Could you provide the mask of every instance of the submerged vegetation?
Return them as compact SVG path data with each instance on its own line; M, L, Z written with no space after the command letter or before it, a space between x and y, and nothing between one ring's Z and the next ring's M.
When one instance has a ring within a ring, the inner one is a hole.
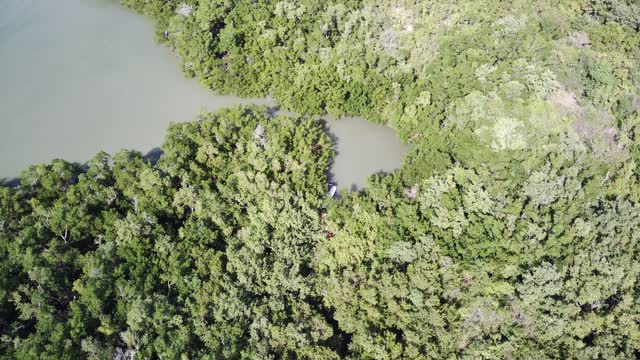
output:
M640 357L640 5L631 0L498 1L238 0L196 1L122 0L124 4L155 20L158 40L176 51L185 73L215 91L248 96L272 95L281 107L306 116L273 116L260 107L237 107L169 127L160 160L153 164L135 152L100 153L84 167L60 160L26 169L16 188L0 187L0 356L6 358L289 358L322 359L345 358L629 359ZM344 194L340 201L326 198L327 173L334 147L318 123L306 114L356 115L392 127L412 147L400 170L390 174L372 174L364 191Z

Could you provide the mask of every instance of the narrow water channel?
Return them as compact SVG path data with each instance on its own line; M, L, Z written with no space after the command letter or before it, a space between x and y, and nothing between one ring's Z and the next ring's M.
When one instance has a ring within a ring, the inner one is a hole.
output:
M270 104L268 99L245 99L229 96L217 96L202 87L194 80L184 78L174 55L167 49L154 43L152 25L148 20L122 7L114 0L1 0L0 5L0 179L15 177L30 164L48 162L55 158L83 162L102 150L113 153L122 148L139 150L144 153L160 145L169 121L189 121L199 112L244 103ZM332 169L333 179L340 187L361 188L367 175L380 170L389 171L399 166L406 149L391 129L358 119L344 119L340 121L329 121L329 128L337 142L337 156Z

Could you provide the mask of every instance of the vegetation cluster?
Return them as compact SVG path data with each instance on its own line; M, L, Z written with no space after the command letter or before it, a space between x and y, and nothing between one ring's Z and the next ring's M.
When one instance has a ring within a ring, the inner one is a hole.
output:
M185 72L216 92L250 96L272 95L280 107L301 116L274 116L262 107L235 107L169 127L160 160L154 164L136 152L100 153L84 167L60 160L26 169L17 187L0 187L0 359L142 358L459 359L640 359L640 5L634 0L475 1L385 0L122 0L123 4L153 19L159 40L175 51ZM392 174L372 174L365 190L329 200L326 195L327 174L333 154L332 142L311 114L356 115L392 127L411 148L401 168Z

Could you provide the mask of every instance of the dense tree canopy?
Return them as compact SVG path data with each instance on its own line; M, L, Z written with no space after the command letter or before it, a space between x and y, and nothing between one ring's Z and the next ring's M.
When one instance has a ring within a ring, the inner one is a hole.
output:
M159 162L153 163L136 152L101 153L83 166L59 160L26 169L17 187L0 187L0 357L8 359L144 358L457 359L639 359L640 353L640 5L633 0L484 1L300 0L122 0L123 4L155 20L158 40L176 51L185 72L216 92L250 96L272 95L281 107L300 116L273 116L261 107L236 107L170 126ZM326 183L334 146L312 114L355 115L392 127L411 148L401 168L392 174L371 174L365 190L327 200Z

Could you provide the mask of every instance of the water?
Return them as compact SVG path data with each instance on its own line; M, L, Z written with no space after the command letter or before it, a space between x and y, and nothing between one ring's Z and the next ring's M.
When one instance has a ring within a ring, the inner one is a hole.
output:
M0 0L0 178L12 178L29 165L61 158L71 161L84 162L100 150L113 153L122 148L139 150L144 153L160 145L169 122L191 120L198 112L243 103L270 104L268 99L244 99L228 96L217 96L200 86L195 80L185 79L179 69L177 60L168 49L154 43L152 25L148 20L121 7L115 0ZM358 119L346 119L338 122L329 121L331 132L338 141L337 148L338 153L332 171L335 181L342 187L362 187L367 174L382 170L391 170L398 167L406 150L391 129Z
M331 180L341 188L345 188L349 190L363 189L367 175L381 171L391 171L399 167L408 149L406 145L402 143L391 128L381 125L374 124L360 118L345 118L338 120L327 120L328 128L335 143L335 148L337 155L334 159L331 171Z

